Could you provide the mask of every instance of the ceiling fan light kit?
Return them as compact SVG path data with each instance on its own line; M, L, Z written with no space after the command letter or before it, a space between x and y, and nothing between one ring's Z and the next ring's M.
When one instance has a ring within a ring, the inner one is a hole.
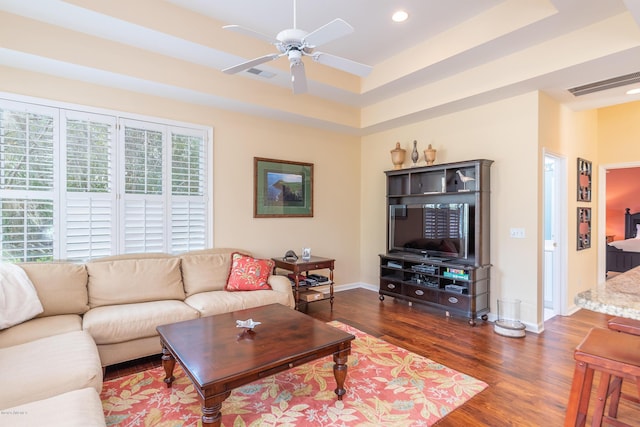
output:
M313 61L352 74L364 77L371 72L372 67L355 61L321 52L314 52L316 47L350 34L354 31L353 27L339 17L309 33L296 27L296 1L294 0L294 24L292 29L286 29L281 31L273 38L253 30L236 25L227 25L222 28L267 41L275 46L280 53L265 55L221 70L227 74L234 74L286 55L289 59L293 94L307 93L307 83L302 56L310 56Z

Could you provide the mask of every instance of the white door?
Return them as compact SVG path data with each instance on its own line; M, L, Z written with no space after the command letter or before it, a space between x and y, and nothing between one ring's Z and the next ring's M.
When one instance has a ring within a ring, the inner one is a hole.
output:
M544 222L543 226L544 240L544 299L544 321L558 314L562 314L563 299L566 294L566 286L563 286L564 268L563 257L566 252L562 230L566 230L566 203L565 160L560 157L547 153L544 157Z

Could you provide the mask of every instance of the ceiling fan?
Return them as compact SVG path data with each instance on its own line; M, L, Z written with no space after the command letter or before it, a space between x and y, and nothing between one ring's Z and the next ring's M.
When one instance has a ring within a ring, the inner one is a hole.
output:
M355 29L342 19L338 18L309 33L297 28L296 17L296 0L293 0L293 28L284 30L278 33L275 38L268 36L256 31L237 25L227 25L222 28L264 40L276 46L279 52L262 56L222 70L225 74L233 74L284 56L288 57L290 65L292 86L294 94L306 93L307 89L307 82L302 57L307 56L317 62L353 74L363 77L371 72L373 67L344 58L322 52L315 52L316 47L352 33Z

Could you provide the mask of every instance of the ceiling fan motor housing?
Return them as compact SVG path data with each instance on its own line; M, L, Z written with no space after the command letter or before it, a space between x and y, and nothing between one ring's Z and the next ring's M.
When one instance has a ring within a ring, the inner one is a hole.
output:
M280 32L275 38L280 42L278 45L278 49L283 53L287 52L292 49L302 50L304 46L303 40L307 33L306 31L298 29L288 29Z

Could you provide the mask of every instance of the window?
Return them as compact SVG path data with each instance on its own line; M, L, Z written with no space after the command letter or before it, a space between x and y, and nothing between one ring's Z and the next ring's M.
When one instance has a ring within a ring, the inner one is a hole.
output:
M210 208L207 193L211 163L207 159L207 129L136 119L119 115L42 106L0 99L0 245L2 260L19 261L40 261L63 259L84 261L93 258L124 253L163 252L177 253L207 247L212 240L210 222Z

